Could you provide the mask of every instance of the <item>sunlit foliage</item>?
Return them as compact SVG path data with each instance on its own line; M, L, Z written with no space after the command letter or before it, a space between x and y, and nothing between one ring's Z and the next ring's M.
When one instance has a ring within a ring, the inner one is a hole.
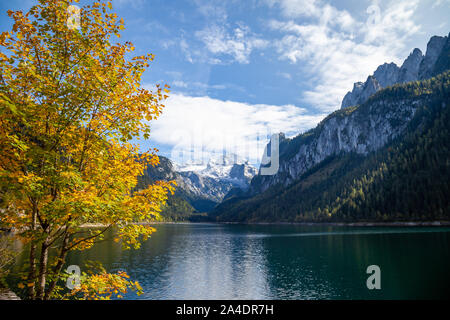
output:
M138 154L138 146L129 142L136 137L149 138L150 123L159 117L164 106L162 102L167 96L169 86L157 86L153 92L141 87L141 76L154 58L152 54L129 58L134 48L131 42L118 42L124 23L112 10L111 3L100 1L80 8L80 28L69 28L68 21L73 13L69 8L71 1L40 0L26 14L21 11L7 11L14 23L11 31L0 33L0 189L2 202L1 221L6 228L14 228L17 235L30 244L28 275L26 280L27 296L31 299L50 299L63 268L67 253L74 249L83 250L89 248L102 237L107 229L115 227L118 235L125 247L139 247L139 241L148 237L155 230L148 225L135 223L159 218L160 206L166 202L168 192L173 192L174 182L157 182L138 192L131 192L146 166L158 164L157 149ZM121 282L124 274L111 275L101 274L91 278L91 283L109 281ZM97 223L103 228L80 232L85 223ZM85 294L92 296L90 287Z

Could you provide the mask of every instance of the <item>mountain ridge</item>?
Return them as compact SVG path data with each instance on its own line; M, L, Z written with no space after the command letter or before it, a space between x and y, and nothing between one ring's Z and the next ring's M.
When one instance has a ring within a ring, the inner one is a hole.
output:
M272 185L263 192L241 194L230 198L219 205L209 214L212 221L257 222L300 222L413 221L450 220L450 163L447 158L450 150L448 123L450 119L450 71L439 76L419 82L413 82L384 89L369 99L362 107L367 108L375 102L385 100L389 96L395 99L402 96L413 95L423 95L424 99L408 123L402 135L398 135L383 146L366 154L351 152L342 152L330 155L316 165L311 167L298 178L288 185L280 183Z
M229 159L222 163L212 160L205 165L202 170L194 171L191 169L200 167L174 165L171 160L163 156L159 156L160 162L156 167L148 166L144 173L144 175L138 178L138 182L137 189L145 188L148 184L158 180L174 180L178 184L174 195L169 197L168 203L163 209L162 216L167 220L186 220L192 215L210 211L219 203L220 203L231 189L247 190L251 179L256 173L256 169L244 161L243 163L235 163Z
M372 95L377 91L392 85L413 81L426 79L436 74L434 71L434 67L438 59L444 48L449 45L450 39L450 35L446 36L432 36L427 44L426 54L424 56L419 48L415 48L399 68L394 62L381 64L370 77L364 82L356 82L353 87L352 91L347 93L344 97L341 104L341 109L356 105L363 103Z
M390 64L381 65L375 73L385 85L399 78L406 79L420 73L422 77L426 74L431 74L431 78L403 83L395 83L384 88L377 90L360 104L335 111L320 122L316 128L290 139L280 139L280 167L278 173L272 176L256 175L252 180L248 192L233 192L210 214L213 220L227 221L225 217L233 217L228 221L248 221L246 214L257 220L263 217L255 217L254 213L246 209L251 207L254 212L266 212L263 208L270 204L273 215L277 211L290 211L285 202L281 203L269 202L265 203L267 194L281 197L294 185L301 183L303 179L313 179L308 174L331 159L350 157L345 161L343 172L349 169L345 166L358 166L358 162L382 150L395 141L400 140L411 133L410 124L422 119L417 128L431 120L421 116L432 103L435 109L444 108L448 105L448 96L449 72L441 72L448 69L450 57L449 37L441 37L433 36L427 46L427 53L418 66L416 61L420 60L421 53L419 49L414 49L400 68ZM324 168L311 184L317 188L317 177L327 182L327 172ZM398 70L394 76L380 77L387 70ZM374 76L369 76L368 80L372 81L375 86L380 84ZM339 167L339 163L332 159L333 166ZM449 164L444 164L443 172L445 173ZM292 194L290 200L295 202L295 194ZM426 170L432 170L434 165L430 165ZM365 84L354 84L359 88ZM309 196L317 198L317 193ZM380 190L385 186L380 183ZM435 61L432 66L429 61ZM359 160L353 164L354 159ZM303 203L309 202L303 199ZM442 73L435 78L438 73Z

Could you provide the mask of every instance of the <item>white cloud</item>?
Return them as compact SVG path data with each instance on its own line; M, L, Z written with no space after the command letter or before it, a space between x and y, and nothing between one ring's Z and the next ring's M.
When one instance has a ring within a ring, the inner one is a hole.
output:
M267 0L269 4L279 6L285 16L290 19L286 21L270 21L269 26L274 30L278 30L283 37L274 42L281 59L287 60L294 64L298 63L309 75L312 79L312 89L304 91L302 99L306 102L324 111L332 111L340 107L340 102L347 91L351 90L354 82L363 81L375 70L377 66L386 62L392 62L400 63L405 57L405 43L409 37L416 33L420 27L414 23L413 16L419 0L404 0L393 2L387 5L383 12L378 6L369 6L367 21L356 21L346 10L339 10L319 0L314 1L298 0ZM300 24L295 19L301 17L306 17L308 22Z
M187 61L191 63L193 63L194 62L191 54L191 51L188 44L185 39L181 39L180 43L180 47L182 51L185 55Z
M227 85L223 84L218 84L214 85L196 81L191 82L187 82L180 80L175 80L170 83L171 86L179 88L192 89L199 89L204 90L211 89L222 90L227 89Z
M437 7L443 5L441 4L450 5L450 0L434 0L433 3L432 7L433 9Z
M317 3L320 1L314 0L265 0L271 6L275 6L275 5L279 6L283 14L287 17L301 17L320 16L320 9Z
M112 4L114 5L118 5L119 7L130 6L134 9L141 9L144 7L145 1L143 0L112 0Z
M186 82L179 80L175 80L173 81L172 81L171 85L175 87L186 88L188 87L188 84Z
M251 52L255 49L261 49L268 46L269 42L254 35L247 26L241 24L235 28L230 32L223 26L214 25L206 27L206 28L195 33L196 37L202 41L205 45L207 50L214 55L225 55L231 56L234 61L244 64L249 63L249 59Z
M219 21L226 21L228 16L224 5L221 1L203 0L196 0L193 2L195 2L197 6L197 10L203 15L208 18L212 20Z
M277 75L287 80L292 80L292 78L291 74L284 72L278 72Z
M267 141L267 135L271 133L284 132L288 135L295 135L313 127L326 115L308 114L306 110L292 105L285 105L281 106L260 104L256 105L231 101L224 101L207 97L194 97L177 94L173 94L165 103L166 107L161 117L156 122L152 123L152 139L158 143L173 146L171 158L179 162L193 160L186 159L186 155L191 155L192 151L197 160L207 160L214 153L220 153L224 150L229 154L235 154L256 164L260 159ZM180 153L184 155L184 159L180 158Z

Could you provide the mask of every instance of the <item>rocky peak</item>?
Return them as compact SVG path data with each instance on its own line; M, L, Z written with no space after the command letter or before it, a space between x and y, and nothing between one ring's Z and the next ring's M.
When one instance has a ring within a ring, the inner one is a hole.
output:
M385 64L379 66L374 73L373 76L378 82L380 86L384 88L385 87L390 86L396 83L398 79L400 68L394 63L383 63Z
M435 76L445 71L450 69L450 32L447 37L446 42L442 50L433 67L432 74L432 76Z
M400 69L398 81L399 83L403 83L417 80L418 78L419 68L421 63L423 59L423 55L420 49L416 48L410 53L410 54L407 58L402 65Z
M243 181L247 181L247 183L249 183L251 179L257 172L256 168L252 167L247 163L243 163L245 164L234 164L231 169L229 174L230 178L239 180Z
M363 95L367 95L368 94L367 98L372 94L381 89L382 87L377 79L373 76L369 76L364 84L362 92Z
M344 98L342 102L341 108L345 108L351 106L357 105L363 102L369 98L374 93L382 88L378 81L374 76L369 76L365 83L359 82L355 83L352 92L348 92Z
M400 83L426 79L432 77L437 60L444 52L448 42L448 37L432 36L428 42L425 57L422 53L421 50L417 48L412 51L400 68L394 63L385 63L377 68L373 75L373 79L369 77L365 83L357 82L355 83L352 91L347 93L344 97L341 104L341 109L363 103L374 93L380 89ZM445 56L442 60L446 61Z
M431 77L434 65L436 62L447 40L447 37L434 36L428 41L427 48L425 56L422 61L419 68L419 79L422 80Z

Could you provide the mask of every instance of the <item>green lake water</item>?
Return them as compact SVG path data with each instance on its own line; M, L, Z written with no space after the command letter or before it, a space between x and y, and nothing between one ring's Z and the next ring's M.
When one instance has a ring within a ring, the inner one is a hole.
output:
M450 283L450 227L349 227L327 226L275 225L181 224L162 224L156 226L157 232L137 250L122 250L120 245L110 240L96 244L93 248L83 252L74 252L69 255L67 265L74 264L82 266L84 260L98 260L110 271L124 270L142 285L145 293L139 297L132 293L126 295L127 299L425 299L448 298ZM366 285L367 274L366 270L369 265L379 265L381 272L381 290L369 290Z

